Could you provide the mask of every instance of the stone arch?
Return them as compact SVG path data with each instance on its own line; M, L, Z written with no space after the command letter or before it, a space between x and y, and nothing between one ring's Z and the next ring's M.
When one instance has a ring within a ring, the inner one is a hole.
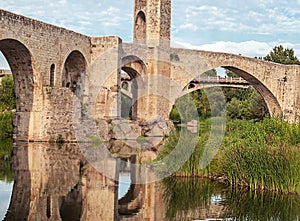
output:
M139 101L138 103L139 94L144 85L143 84L142 76L146 76L147 70L146 66L142 60L135 56L131 55L122 58L122 65L121 70L126 73L129 77L129 81L131 82L129 90L132 95L131 99L132 101L131 118L134 120L138 119L138 110L140 106Z
M81 90L82 90L84 78L86 73L87 63L85 58L81 52L76 50L70 53L65 61L63 70L62 79L62 86L65 87L70 88L77 96Z
M275 96L268 88L263 82L258 79L252 74L235 66L230 66L225 65L227 66L219 66L221 67L229 70L233 72L245 80L261 95L265 102L267 106L269 112L271 116L280 116L283 114L282 109L279 102ZM182 91L188 87L189 87L190 82L191 82L195 79L193 78L194 79L189 79L188 83L182 88ZM204 70L203 73L207 71L209 70ZM185 93L181 94L184 95L184 94ZM216 68L218 67L213 67Z
M29 129L30 113L32 109L34 94L34 88L39 84L35 82L34 69L34 65L32 53L29 50L24 44L19 41L15 39L4 39L0 41L0 50L6 59L10 67L14 80L14 85L16 97L16 113L14 119L15 124L14 127L14 134L16 134L18 139L27 140L29 135ZM23 126L19 128L18 125L22 125Z
M144 12L143 11L139 11L136 16L135 20L134 29L134 39L138 41L140 43L145 43L146 41L147 34L146 32L147 28L146 21L146 16Z
M265 102L268 108L268 110L271 116L276 116L280 115L281 116L283 114L282 109L277 99L273 93L269 90L267 86L253 75L241 69L235 67L229 66L223 66L223 68L227 69L235 73L244 79L252 85L255 90L261 95Z

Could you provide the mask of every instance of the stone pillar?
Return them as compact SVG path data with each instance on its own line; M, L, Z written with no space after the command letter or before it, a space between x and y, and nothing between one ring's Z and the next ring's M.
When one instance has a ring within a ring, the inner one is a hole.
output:
M121 82L120 73L120 66L119 68L120 57L121 39L117 37L91 37L92 49L92 62L89 69L89 78L88 82L89 86L89 112L90 116L95 116L96 119L108 118L112 118L119 117L121 112L121 97L120 95L121 91L120 86Z
M162 118L166 120L169 118L169 113L170 107L172 103L170 96L170 71L170 57L168 48L155 47L154 49L149 49L148 70L148 76L144 77L144 81L145 87L139 90L139 98L138 100L139 104L138 106L143 108L138 108L137 113L137 119L149 120L153 119Z

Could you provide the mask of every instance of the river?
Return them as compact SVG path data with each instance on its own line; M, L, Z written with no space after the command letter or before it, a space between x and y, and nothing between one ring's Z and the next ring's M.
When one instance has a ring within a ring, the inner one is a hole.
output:
M300 219L300 197L296 195L289 195L267 192L258 192L233 189L222 184L203 179L167 178L158 182L143 184L131 184L130 172L126 171L119 175L119 182L115 182L102 175L80 156L80 152L75 144L67 144L59 147L55 144L47 144L21 143L16 145L13 158L15 169L15 180L11 181L11 171L2 171L0 179L0 219L7 220L105 220L185 220L270 220L295 221Z

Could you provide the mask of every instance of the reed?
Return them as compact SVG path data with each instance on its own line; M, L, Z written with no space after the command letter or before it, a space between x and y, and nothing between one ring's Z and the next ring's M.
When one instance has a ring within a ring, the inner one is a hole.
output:
M203 154L204 147L208 139L209 133L209 120L200 123L208 130L202 129L195 150L188 160L175 175L183 177L205 177L216 178L231 184L233 186L242 186L253 189L267 189L281 192L296 193L300 194L300 124L290 124L279 119L273 118L266 118L262 121L258 122L237 120L228 122L225 136L217 154L209 165L204 169L200 169L199 160ZM163 147L159 158L163 158L166 154L172 150L173 142L167 142L166 146L168 151ZM170 141L178 139L178 132L171 136Z

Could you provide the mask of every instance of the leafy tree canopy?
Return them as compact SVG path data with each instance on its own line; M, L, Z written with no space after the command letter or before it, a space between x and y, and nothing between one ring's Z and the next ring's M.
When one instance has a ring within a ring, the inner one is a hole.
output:
M289 64L296 64L300 65L300 62L294 53L294 50L289 48L285 48L281 45L277 46L275 46L271 52L263 58L265 60L288 65Z
M14 85L13 76L11 75L6 75L1 79L0 86L0 112L12 110L16 108L16 100L15 96Z

